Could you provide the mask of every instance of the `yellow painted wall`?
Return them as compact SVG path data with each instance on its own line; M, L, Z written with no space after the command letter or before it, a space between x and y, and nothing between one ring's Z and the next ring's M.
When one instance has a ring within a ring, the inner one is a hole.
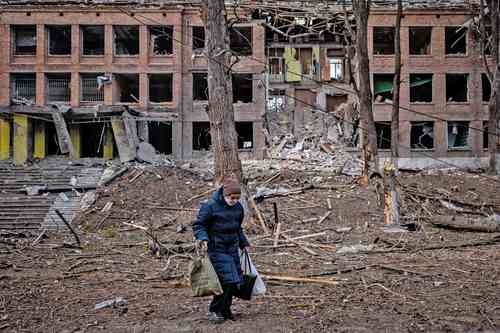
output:
M287 70L286 77L286 81L289 82L300 82L301 80L301 70L300 61L296 59L297 51L295 48L291 47L285 47L284 57Z
M81 154L81 141L79 127L75 126L71 126L69 130L70 137L74 148L75 154L74 158L80 158Z
M34 131L34 152L33 154L35 158L44 158L46 155L46 142L45 127L45 123L41 121L37 121L39 122L35 122Z
M107 126L106 129L104 141L103 154L104 159L113 159L114 152L113 149L113 134L111 126Z
M24 164L27 160L28 156L28 117L21 115L14 115L13 118L14 123L13 125L14 129L13 148L14 162L16 165L20 165Z
M10 143L10 124L8 120L0 119L0 160L4 160L9 159Z

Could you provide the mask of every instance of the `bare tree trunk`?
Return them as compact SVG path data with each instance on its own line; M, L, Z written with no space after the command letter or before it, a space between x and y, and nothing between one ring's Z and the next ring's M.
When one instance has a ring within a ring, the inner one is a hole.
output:
M364 160L363 180L368 183L369 165L371 161L375 161L375 167L378 168L377 151L377 142L376 133L372 108L372 95L370 83L370 76L367 33L368 27L368 19L371 0L352 0L353 8L356 21L356 51L358 59L359 83L359 94L360 112L363 144Z
M400 32L401 28L402 6L402 0L397 0L397 11L395 31L395 72L393 86L393 101L391 123L391 155L393 163L397 169L398 167L397 159L399 156L399 118L400 96L401 74L401 49Z
M208 114L210 122L212 146L215 162L215 177L216 182L222 182L224 177L233 175L242 181L242 169L241 162L238 155L237 138L235 127L233 104L232 79L232 74L230 69L231 59L231 54L229 44L229 35L227 27L227 23L226 10L224 0L203 0L202 4L206 21L207 37L206 53L208 60L208 79L209 99Z
M491 94L488 106L489 111L488 132L489 167L488 172L491 174L496 174L497 163L496 162L498 129L497 128L497 113L499 103L498 88L497 82L500 78L500 71L499 66L500 62L499 57L499 11L499 0L491 0L486 2L489 8L489 15L491 24L492 34L491 53L493 61L494 67L492 71L488 71L491 89Z

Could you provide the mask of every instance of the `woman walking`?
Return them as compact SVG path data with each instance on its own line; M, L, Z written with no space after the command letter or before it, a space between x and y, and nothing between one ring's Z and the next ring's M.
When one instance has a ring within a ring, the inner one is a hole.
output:
M223 294L215 296L209 306L209 320L215 322L221 322L227 319L235 320L231 311L232 299L243 280L238 249L247 249L250 245L241 227L245 211L240 203L241 189L237 180L233 178L228 178L223 181L223 186L213 194L212 199L202 204L197 217L193 224L193 231L198 250L203 254L207 253L222 285Z

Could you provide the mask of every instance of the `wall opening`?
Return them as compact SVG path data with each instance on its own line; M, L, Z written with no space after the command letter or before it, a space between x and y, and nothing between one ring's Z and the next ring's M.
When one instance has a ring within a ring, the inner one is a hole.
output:
M395 52L395 27L373 27L373 53L376 55L393 55Z
M208 85L207 77L207 73L193 73L193 100L198 101L204 101L208 100L209 96Z
M37 36L36 25L11 25L12 32L12 36L14 41L14 48L13 46L14 55L18 55L22 56L29 55L31 56L36 55L37 43Z
M373 89L374 93L373 96L375 102L380 103L392 103L393 95L393 86L394 74L373 74L373 84L374 88Z
M253 149L254 145L253 140L253 122L235 122L235 127L237 135L237 139L238 149Z
M114 74L115 82L114 81L115 91L115 100L116 100L122 103L139 103L140 96L139 93L139 74Z
M431 103L433 99L433 84L432 86L433 78L433 74L410 74L410 103Z
M482 92L482 101L485 102L489 102L489 101L491 97L491 84L486 74L484 73L481 74Z
M80 88L81 92L80 97L81 102L104 102L104 93L103 88L99 89L99 85L97 79L98 76L102 76L104 74L92 73L81 73L80 76L81 84Z
M210 123L208 122L193 122L192 124L193 132L192 130L193 151L211 150L211 144Z
M488 132L488 121L483 121L483 149L488 149L488 142L489 137Z
M113 26L114 42L114 47L115 55L139 55L139 26Z
M411 122L411 149L434 149L434 122Z
M157 103L171 102L173 100L172 83L172 74L149 74L149 96L150 102Z
M335 112L340 105L344 103L347 103L348 99L348 95L346 94L344 95L326 95L326 111L329 112Z
M266 48L267 55L269 72L269 80L272 82L283 82L285 77L285 65L284 52L284 48Z
M230 48L235 54L245 56L252 55L252 27L232 27L230 30Z
M446 74L446 98L447 102L468 102L468 74Z
M467 52L467 32L468 32L467 28L461 27L445 27L445 54L450 55L465 55Z
M36 97L36 73L20 73L18 74L11 74L11 100L15 103L21 103L34 104Z
M51 26L46 26L47 31L48 35L48 51L49 55L71 55L71 50L72 46L71 39L71 25L53 25Z
M81 145L80 156L83 158L102 158L104 151L104 142L106 127L106 123L99 123L91 123L79 124L79 126Z
M70 84L71 78L71 73L46 73L46 98L47 102L70 102L71 94Z
M46 153L48 156L57 155L61 155L57 133L55 125L53 122L45 122L45 131L46 149Z
M173 54L173 26L149 26L150 38L150 49L153 55L158 56L168 55Z
M470 147L469 142L469 121L448 121L448 149L467 149Z
M192 29L193 46L193 50L195 54L200 54L204 51L205 47L205 30L203 26L193 26Z
M149 142L159 153L168 155L172 154L172 122L168 122L150 121L148 124Z
M343 59L341 58L328 58L328 62L330 67L330 79L332 80L341 81L343 78L344 73L343 72Z
M391 134L392 132L391 127L391 123L389 122L375 122L375 125L377 137L377 145L379 149L391 149Z
M409 32L410 42L409 40L410 54L413 55L431 55L432 27L410 27Z
M95 26L80 26L81 35L82 41L82 54L91 56L100 55L104 55L105 41L105 29L103 25L97 25Z
M252 74L233 74L232 79L233 99L233 103L239 103L237 102L248 103L253 103L253 83L252 78L253 78Z
M268 112L284 112L286 111L287 101L286 90L274 89L272 90L271 90L268 96L267 109Z

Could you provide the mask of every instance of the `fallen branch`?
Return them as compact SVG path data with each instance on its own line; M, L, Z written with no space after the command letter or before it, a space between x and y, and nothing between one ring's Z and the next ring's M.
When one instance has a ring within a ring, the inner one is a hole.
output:
M480 232L500 232L500 216L496 215L493 215L488 217L482 218L470 218L459 216L434 216L430 221L431 223L440 227Z
M337 281L324 279L314 278L309 278L293 277L289 276L267 275L260 275L265 279L269 280L284 281L293 282L314 283L330 285L337 285L340 283Z
M75 239L78 246L80 247L81 245L80 239L75 231L66 220L62 214L58 209L54 209L56 213L73 235Z

